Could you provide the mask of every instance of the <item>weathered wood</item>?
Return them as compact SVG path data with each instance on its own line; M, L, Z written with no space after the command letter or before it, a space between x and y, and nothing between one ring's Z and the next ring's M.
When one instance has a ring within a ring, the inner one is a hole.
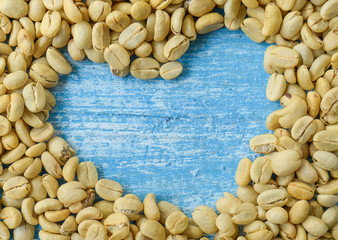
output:
M57 100L57 105L50 118L56 129L56 134L63 136L76 149L82 161L93 161L99 168L100 176L119 181L128 193L133 192L142 198L149 192L153 192L159 200L166 200L176 204L188 213L201 204L215 207L215 203L225 190L234 193L237 187L234 180L234 176L238 161L244 157L255 158L248 145L250 139L257 134L269 132L264 127L265 117L275 109L279 108L279 104L269 102L265 97L265 89L268 77L263 68L263 57L267 44L256 44L239 31L233 32L223 29L214 33L199 37L197 41L193 42L187 54L181 60L185 70L178 80L168 81L159 79L150 81L137 80L132 77L116 78L110 72L107 64L94 64L88 61L78 63L72 62L74 70L70 76L62 76L58 87L53 90Z

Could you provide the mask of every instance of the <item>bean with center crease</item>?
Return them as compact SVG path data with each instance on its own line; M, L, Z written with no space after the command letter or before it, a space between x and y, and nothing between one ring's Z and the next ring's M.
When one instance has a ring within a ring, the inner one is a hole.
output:
M87 161L89 162L83 162L78 165L77 170L77 176L78 180L82 183L88 188L94 188L96 184L98 181L98 175L97 170L94 164L94 163Z
M183 35L176 35L167 42L164 48L164 55L168 60L173 61L177 60L178 59L188 50L190 41Z
M24 197L29 193L31 189L31 185L27 179L21 176L17 176L17 177L10 178L10 179L6 181L3 187L4 192L9 198L16 199L20 199Z
M105 200L110 201L114 201L120 197L122 196L123 190L122 185L117 182L110 180L106 179L102 179L98 181L95 186L95 190L98 195Z
M127 49L131 50L137 48L145 39L147 35L147 30L139 23L134 23L130 25L122 31L120 36L119 37L119 41L120 45Z
M178 62L170 62L161 66L160 70L160 74L162 78L168 80L175 79L182 73L183 69L182 65Z
M36 63L32 65L29 72L29 75L34 82L38 82L41 83L42 86L46 88L50 88L55 87L58 83L59 77L58 75L53 69L46 65L41 63Z
M295 50L285 47L278 47L274 49L273 49L271 53L271 60L274 65L283 68L291 68L297 66L299 62L299 56Z
M129 54L125 48L118 44L112 44L104 50L104 57L108 64L113 68L117 70L122 70L129 66L130 62L130 58Z
M153 79L157 77L160 73L160 65L155 59L149 58L138 58L132 62L130 68L130 72L133 76L137 78L146 80L147 79Z
M54 37L58 32L59 29L61 25L61 16L59 12L57 11L53 11L49 10L44 16L42 20L40 29L43 36L50 38Z
M250 18L250 17L243 20L240 26L242 31L252 40L257 43L263 42L266 38L266 36L262 34L262 32L263 24L258 20L254 18Z
M273 190L269 190L262 193L258 196L257 201L258 205L262 207L263 209L268 210L274 207L279 207L284 206L287 202L288 200L286 191L282 189L275 189Z
M33 83L27 84L23 89L22 93L25 104L25 105L31 112L36 113L42 111L46 103L45 91L41 83L37 82L38 83L34 82Z

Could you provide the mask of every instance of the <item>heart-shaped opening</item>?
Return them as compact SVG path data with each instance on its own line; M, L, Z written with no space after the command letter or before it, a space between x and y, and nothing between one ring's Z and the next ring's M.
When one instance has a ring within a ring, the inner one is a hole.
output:
M249 140L256 135L268 132L263 124L269 112L279 109L279 104L267 101L264 91L266 87L268 76L262 68L263 55L268 44L257 44L252 41L241 31L230 31L224 28L207 35L201 35L197 41L192 42L188 52L180 60L185 70L177 80L137 80L130 76L123 78L117 78L111 74L106 64L94 64L88 60L80 62L71 61L74 71L68 76L62 76L59 85L52 90L56 97L57 104L49 119L55 127L56 133L67 140L77 151L81 161L92 161L99 169L100 176L120 182L124 186L126 193L133 193L143 199L147 193L153 192L159 200L166 200L180 206L188 215L196 206L204 204L212 207L224 191L235 193L237 188L233 183L238 162L242 157L256 158L249 147Z

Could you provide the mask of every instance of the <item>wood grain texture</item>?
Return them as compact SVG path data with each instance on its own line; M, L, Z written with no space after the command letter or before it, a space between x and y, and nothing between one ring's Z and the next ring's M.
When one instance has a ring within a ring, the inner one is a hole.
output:
M185 212L189 214L199 205L204 204L215 208L215 203L225 190L234 194L237 187L234 180L236 168L240 159L244 157L255 158L255 154L249 149L249 140L255 135L269 132L264 125L266 116L275 109L279 108L279 104L269 102L265 97L265 89L268 77L263 68L263 57L267 44L255 44L240 31L231 32L225 28L207 35L198 37L197 41L191 43L189 51L179 61L184 65L184 72L177 80L169 81L159 79L148 81L138 80L130 76L123 78L117 78L110 73L107 64L94 64L87 60L79 63L71 61L74 71L68 76L61 76L60 83L52 92L56 95L57 104L49 119L55 127L57 135L64 137L77 151L81 161L93 161L99 169L100 177L108 178L120 182L124 187L126 193L133 193L142 198L149 192L153 192L159 200L166 200L178 205Z

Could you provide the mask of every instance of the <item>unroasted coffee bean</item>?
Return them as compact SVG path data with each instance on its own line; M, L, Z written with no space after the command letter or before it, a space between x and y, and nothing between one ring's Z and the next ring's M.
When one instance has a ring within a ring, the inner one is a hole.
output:
M190 40L183 35L176 35L167 42L164 48L164 55L168 60L173 61L177 60L178 59L188 50Z
M102 179L98 181L95 186L95 190L98 195L105 200L110 201L114 201L120 197L122 196L123 190L122 186L117 182L110 180L106 179Z
M262 153L266 154L271 152L275 150L275 146L278 139L277 138L277 137L271 134L263 134L255 137L250 140L250 147L254 152L258 153Z
M90 49L92 46L92 28L90 24L87 22L83 21L79 23L76 23L73 29L72 28L72 33L75 45L78 49Z
M110 215L109 215L104 222L104 224L112 235L113 236L119 238L123 238L127 237L130 231L129 229L130 227L129 219L122 213L114 213Z
M21 214L19 210L13 207L6 207L2 209L0 213L0 219L2 219L4 224L10 229L14 229L20 226L21 222L22 222L22 218Z
M53 47L49 47L47 50L46 55L47 60L49 65L57 72L64 75L69 75L72 70L72 68L70 64L63 54Z
M169 14L165 11L158 9L160 10L156 10L155 15L154 29L154 33L153 37L154 41L162 41L166 38L169 33L170 29L170 18Z
M210 208L206 206L200 206L196 208L192 215L194 222L200 227L202 231L208 234L212 234L216 232L217 230L216 222L217 214Z
M120 45L127 49L131 50L137 48L145 39L147 35L147 30L139 23L134 23L130 25L122 31L120 36L119 37L119 41Z
M40 63L36 63L32 65L29 72L29 76L31 77L33 81L41 83L42 86L46 88L50 88L55 87L58 83L59 77L57 73L52 69L48 66L44 64Z
M121 32L127 27L130 25L130 19L128 15L124 12L123 11L115 10L108 14L106 18L106 23L110 29L116 32Z
M172 234L176 234L176 235L181 233L184 232L188 225L188 218L185 214L180 211L176 211L176 212L171 213L166 220L166 224L165 222L166 227L170 232Z
M41 156L42 163L46 171L57 179L60 179L62 176L62 171L60 165L52 155L47 151L45 151Z
M87 232L86 235L86 239L102 239L106 237L107 235L107 229L102 225L96 224L94 224L89 227Z
M86 188L94 188L96 184L98 181L98 175L97 170L93 162L83 162L79 164L77 168L77 176L78 180L86 186Z
M15 162L8 168L9 172L16 175L20 175L24 173L27 168L33 163L33 159L31 158L26 157L21 159Z
M272 208L266 212L266 217L269 222L276 224L283 224L287 222L288 220L288 213L284 208L280 207L276 207Z
M227 214L220 214L216 219L216 225L219 230L228 236L232 236L236 231L236 226L231 220L231 216Z
M160 218L159 222L163 224L165 224L165 222L167 218L171 213L176 211L180 211L180 209L178 207L171 203L165 201L161 201L157 204L160 212Z
M22 93L25 104L25 105L28 109L29 110L34 113L37 113L43 110L45 106L46 102L46 100L45 91L41 83L37 82L38 83L32 82L34 83L27 84L23 89Z
M299 62L299 56L295 50L285 47L278 47L271 51L271 60L274 65L278 67L285 68L291 68L297 66L297 65Z
M56 137L51 138L47 143L47 149L60 165L64 165L66 161L75 155L76 153L64 139L54 136Z
M316 151L313 155L313 160L315 164L316 164L320 167L327 170L334 170L338 169L338 165L337 160L338 159L336 155L330 152L324 151Z
M324 235L328 230L328 228L326 224L320 219L316 217L312 216L308 216L302 224L302 225L305 229L307 231L312 235L316 237L319 237Z
M75 203L82 200L86 198L87 195L85 191L86 187L82 183L75 181L71 181L73 182L64 183L66 184L61 185L57 192L57 196L60 201L65 204L70 204ZM71 192L73 194L68 194Z
M94 1L93 3L89 5L88 12L91 19L95 22L100 22L105 20L107 15L110 13L111 9L111 7L109 3L102 1Z
M128 52L121 45L117 44L112 44L104 50L104 57L108 64L114 69L122 71L124 69L130 64L130 57Z
M240 204L236 210L234 215L231 220L234 223L240 225L244 225L252 223L256 218L257 216L257 210L254 204L249 202L245 202L241 204Z
M213 1L209 0L206 1L202 0L193 0L188 3L188 12L192 15L196 17L200 17L205 14L209 12L215 7L215 3Z
M298 170L301 165L301 163L300 156L298 152L294 150L286 150L284 151L271 153L266 156L271 160L271 166L274 173L278 176L285 176L290 174Z
M307 142L311 136L315 133L316 129L316 125L313 118L309 116L304 116L296 121L291 130L291 135L294 140L301 144L303 144Z
M183 69L182 65L178 62L170 62L161 66L160 70L160 74L163 79L169 80L177 78L181 73L182 73Z
M313 138L313 142L316 148L323 151L334 151L338 150L338 139L336 131L324 130L323 131L319 131L315 134Z
M12 199L20 199L25 197L29 193L31 189L31 185L27 179L21 176L17 176L9 179L6 181L3 187L4 192L6 195L7 196Z
M42 20L40 29L43 36L50 38L54 37L58 32L61 25L61 16L59 12L57 11L53 11L49 10L44 16Z
M243 20L240 26L241 26L241 30L252 40L255 42L259 43L264 41L266 38L266 36L262 34L262 32L263 24L258 20L254 18L247 18Z
M151 79L155 78L159 75L160 71L160 65L155 59L149 58L139 58L135 60L134 60L131 65L130 68L130 73L135 77L141 79Z
M278 33L279 30L282 23L282 15L280 10L277 6L277 5L273 3L270 3L266 6L265 11L264 24L262 29L262 33L266 36L274 35L274 34Z
M3 81L3 85L9 90L14 90L19 89L25 86L28 80L28 74L24 71L18 71L11 73L6 76Z
M162 225L158 222L151 220L146 220L141 224L140 229L140 231L145 237L156 240L164 240L165 238L165 231Z
M304 200L309 200L313 198L314 194L314 189L312 188L308 185L304 183L300 182L292 182L288 184L287 189L288 193L293 197L297 199Z
M143 202L144 210L144 214L148 219L158 221L160 218L160 212L159 208L156 203L156 198L154 194L152 193L148 193Z
M269 78L266 90L266 95L267 99L271 101L275 101L281 98L285 91L286 87L286 82L285 78L282 74L278 74L274 73Z
M274 190L269 190L264 192L259 195L257 199L257 203L264 209L268 210L274 207L278 207L283 206L287 203L288 200L286 191L282 189L272 189Z
M126 197L122 197L115 200L114 205L114 212L120 212L125 214L131 221L135 221L139 219L141 216L140 217L140 212L143 211L143 205L139 199L138 198L136 199L128 197L127 198L128 195L124 196Z
M272 174L271 160L266 157L260 157L256 159L251 166L250 171L250 176L252 180L256 183L266 184L270 179Z
M22 0L1 0L0 3L0 11L8 17L17 19L25 16L28 12L28 6L26 2Z
M223 16L217 13L208 13L199 18L196 22L196 25L195 25L197 33L201 34L205 34L210 32L215 31L223 27L224 25L224 20Z

